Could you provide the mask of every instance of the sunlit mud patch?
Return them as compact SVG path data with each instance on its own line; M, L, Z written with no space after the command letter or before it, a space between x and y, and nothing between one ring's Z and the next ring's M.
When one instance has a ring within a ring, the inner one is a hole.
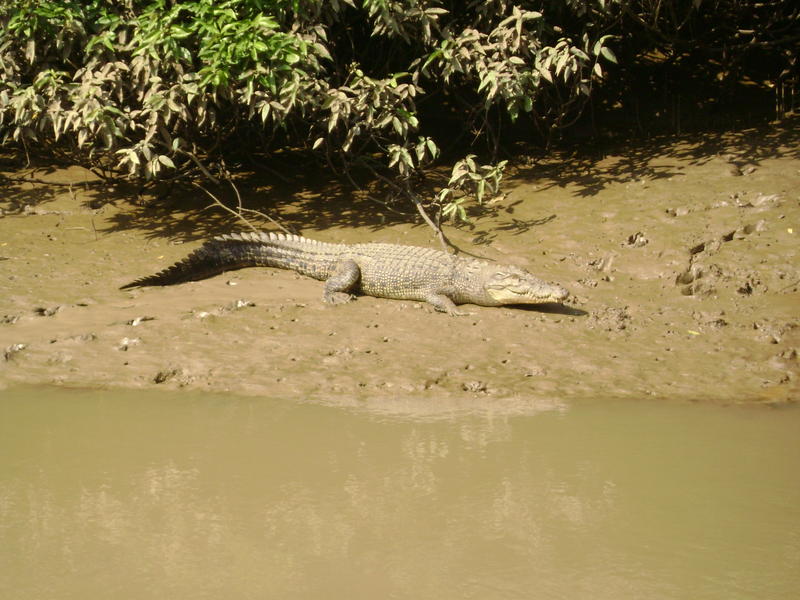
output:
M191 197L133 205L117 195L115 203L95 203L103 189L25 184L7 186L0 205L0 384L49 382L67 385L217 391L350 406L392 414L407 412L429 418L476 409L526 415L583 397L646 397L721 402L791 403L800 397L800 368L792 353L800 348L800 138L797 127L625 144L599 153L559 156L509 167L503 197L472 215L472 226L447 230L455 244L477 257L515 266L571 291L563 304L499 307L462 306L469 315L453 319L419 303L363 297L342 306L323 305L321 283L281 269L244 269L207 280L142 291L119 291L119 286L172 265L211 236L241 230L227 213L207 211ZM390 219L375 229L383 217L339 194L334 201L324 187L299 191L278 210L295 230L319 241L341 243L381 242L436 247L438 243L425 226ZM75 168L45 173L61 183L94 177ZM257 209L263 182L238 186L250 205ZM748 157L735 165L741 175L731 178L725 154Z

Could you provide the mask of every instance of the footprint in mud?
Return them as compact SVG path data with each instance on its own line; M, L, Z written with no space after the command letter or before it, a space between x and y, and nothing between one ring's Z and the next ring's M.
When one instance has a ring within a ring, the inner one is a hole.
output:
M747 224L735 230L729 231L719 237L699 243L689 248L689 266L675 277L675 286L682 286L680 292L686 296L709 296L718 293L714 283L722 279L731 279L731 276L725 274L720 266L715 264L704 266L695 262L703 256L711 256L719 252L723 245L735 239L743 239L752 233L762 231L766 228L764 219L752 224ZM750 294L755 289L749 281L736 290L742 294Z
M682 288L681 293L686 296L712 296L717 294L717 288L709 282L697 281Z
M629 330L632 321L632 317L627 306L623 307L612 307L608 306L592 312L588 326L590 328L598 327L606 331L613 332L621 332Z
M715 313L712 313L700 311L693 311L692 317L696 323L701 326L712 329L718 329L729 326L729 322L725 319L726 313L723 311L719 311Z
M210 311L194 310L191 312L191 316L201 320L211 317L222 316L242 309L256 306L255 302L245 299L237 299L237 300L227 305L218 307ZM150 320L153 318L143 317L142 320ZM129 322L128 324L133 324Z
M676 278L676 285L682 285L681 293L686 296L710 296L717 293L716 287L710 281L722 276L722 271L716 265L712 265L708 269L696 264L692 264L688 269L679 274ZM709 274L713 275L704 281L700 279Z
M699 265L692 264L688 269L681 273L676 278L676 285L687 285L692 283L696 280L701 278L704 273L704 269Z

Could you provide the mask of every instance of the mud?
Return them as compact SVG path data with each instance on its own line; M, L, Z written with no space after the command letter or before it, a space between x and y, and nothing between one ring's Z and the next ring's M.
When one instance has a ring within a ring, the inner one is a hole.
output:
M505 196L490 203L471 225L450 232L452 240L470 253L515 264L568 287L574 296L563 306L496 308L466 307L471 316L449 317L420 304L363 297L343 307L322 305L320 283L283 270L249 269L175 287L120 291L118 286L161 269L186 255L207 236L241 228L224 212L185 207L179 199L134 199L130 191L108 189L81 168L23 168L9 155L0 163L3 187L0 206L0 389L18 383L52 383L67 386L200 389L340 404L414 401L436 405L504 404L514 406L584 397L644 397L715 402L791 402L800 399L800 243L800 152L796 128L789 126L659 141L539 160L518 158L505 183ZM280 187L245 180L239 188L251 207L262 208L305 236L332 242L378 241L435 246L430 230L362 197L327 184L291 182Z

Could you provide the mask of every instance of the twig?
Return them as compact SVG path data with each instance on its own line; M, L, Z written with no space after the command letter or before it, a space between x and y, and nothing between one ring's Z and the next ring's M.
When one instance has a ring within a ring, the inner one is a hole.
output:
M186 155L191 159L206 177L216 185L219 185L219 180L210 173L194 154L183 149L177 148L176 151ZM201 187L205 191L210 194L211 193ZM212 195L217 202L219 201Z
M248 219L238 212L230 208L223 203L213 194L203 186L196 182L192 182L192 184L203 191L212 199L215 204L245 223L248 227L254 231L259 231L256 227L252 225Z
M432 228L436 235L444 251L447 252L451 249L457 252L462 251L446 237L442 229L432 220L423 207L420 197L412 191L408 185L401 186L380 173L367 163L363 163L374 175L399 192L403 194L413 202L418 212L428 226Z
M235 185L232 180L233 179L228 178L228 182L234 191L236 195L237 199L237 208L240 213L242 210L242 199L237 187Z
M269 221L284 232L289 234L293 234L295 233L265 213L261 211L242 207L240 212L246 213L250 213L261 217Z
M253 225L244 215L245 212L255 214L269 221L274 225L286 233L293 233L270 216L258 210L244 208L241 204L241 197L236 187L231 180L228 180L236 193L238 200L238 206L236 211L227 206L208 190L196 182L192 182L193 185L205 192L214 202L214 204L220 207L234 216L243 222L253 231L258 231L258 228Z
M242 205L242 199L240 194L232 179L227 180L233 189L237 197L237 209L240 214L245 212L258 215L267 220L286 233L293 233L287 229L287 228L264 212L253 209L244 208Z
M455 250L459 250L454 244L447 239L442 230L437 224L433 222L425 210L418 195L413 192L408 188L405 192L415 205L419 214L421 215L423 219L436 233L438 239L444 251L448 253L448 247Z
M396 214L403 216L409 216L410 213L408 213L395 209L386 202L381 201L365 192L364 197L373 202L381 205L388 210ZM355 181L352 177L349 170L345 169L343 172L353 187L359 191L364 192L364 188L357 183Z
M799 279L779 289L779 292L782 292L790 288L799 284L800 284L800 279Z
M7 182L34 183L55 186L71 187L75 185L75 182L61 182L49 181L36 178L14 177L0 176L0 180ZM97 181L88 181L80 182L80 185L90 185L107 184L106 181L99 180Z

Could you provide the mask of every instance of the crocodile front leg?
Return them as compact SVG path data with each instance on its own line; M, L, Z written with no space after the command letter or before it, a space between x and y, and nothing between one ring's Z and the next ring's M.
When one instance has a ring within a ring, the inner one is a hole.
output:
M357 285L361 275L360 269L356 261L349 259L339 263L330 278L326 280L323 293L323 301L332 304L341 304L346 303L354 299L355 295L349 292Z
M439 293L430 293L425 299L428 303L432 305L437 311L444 312L452 316L467 316L469 313L458 310L456 304L446 295Z

